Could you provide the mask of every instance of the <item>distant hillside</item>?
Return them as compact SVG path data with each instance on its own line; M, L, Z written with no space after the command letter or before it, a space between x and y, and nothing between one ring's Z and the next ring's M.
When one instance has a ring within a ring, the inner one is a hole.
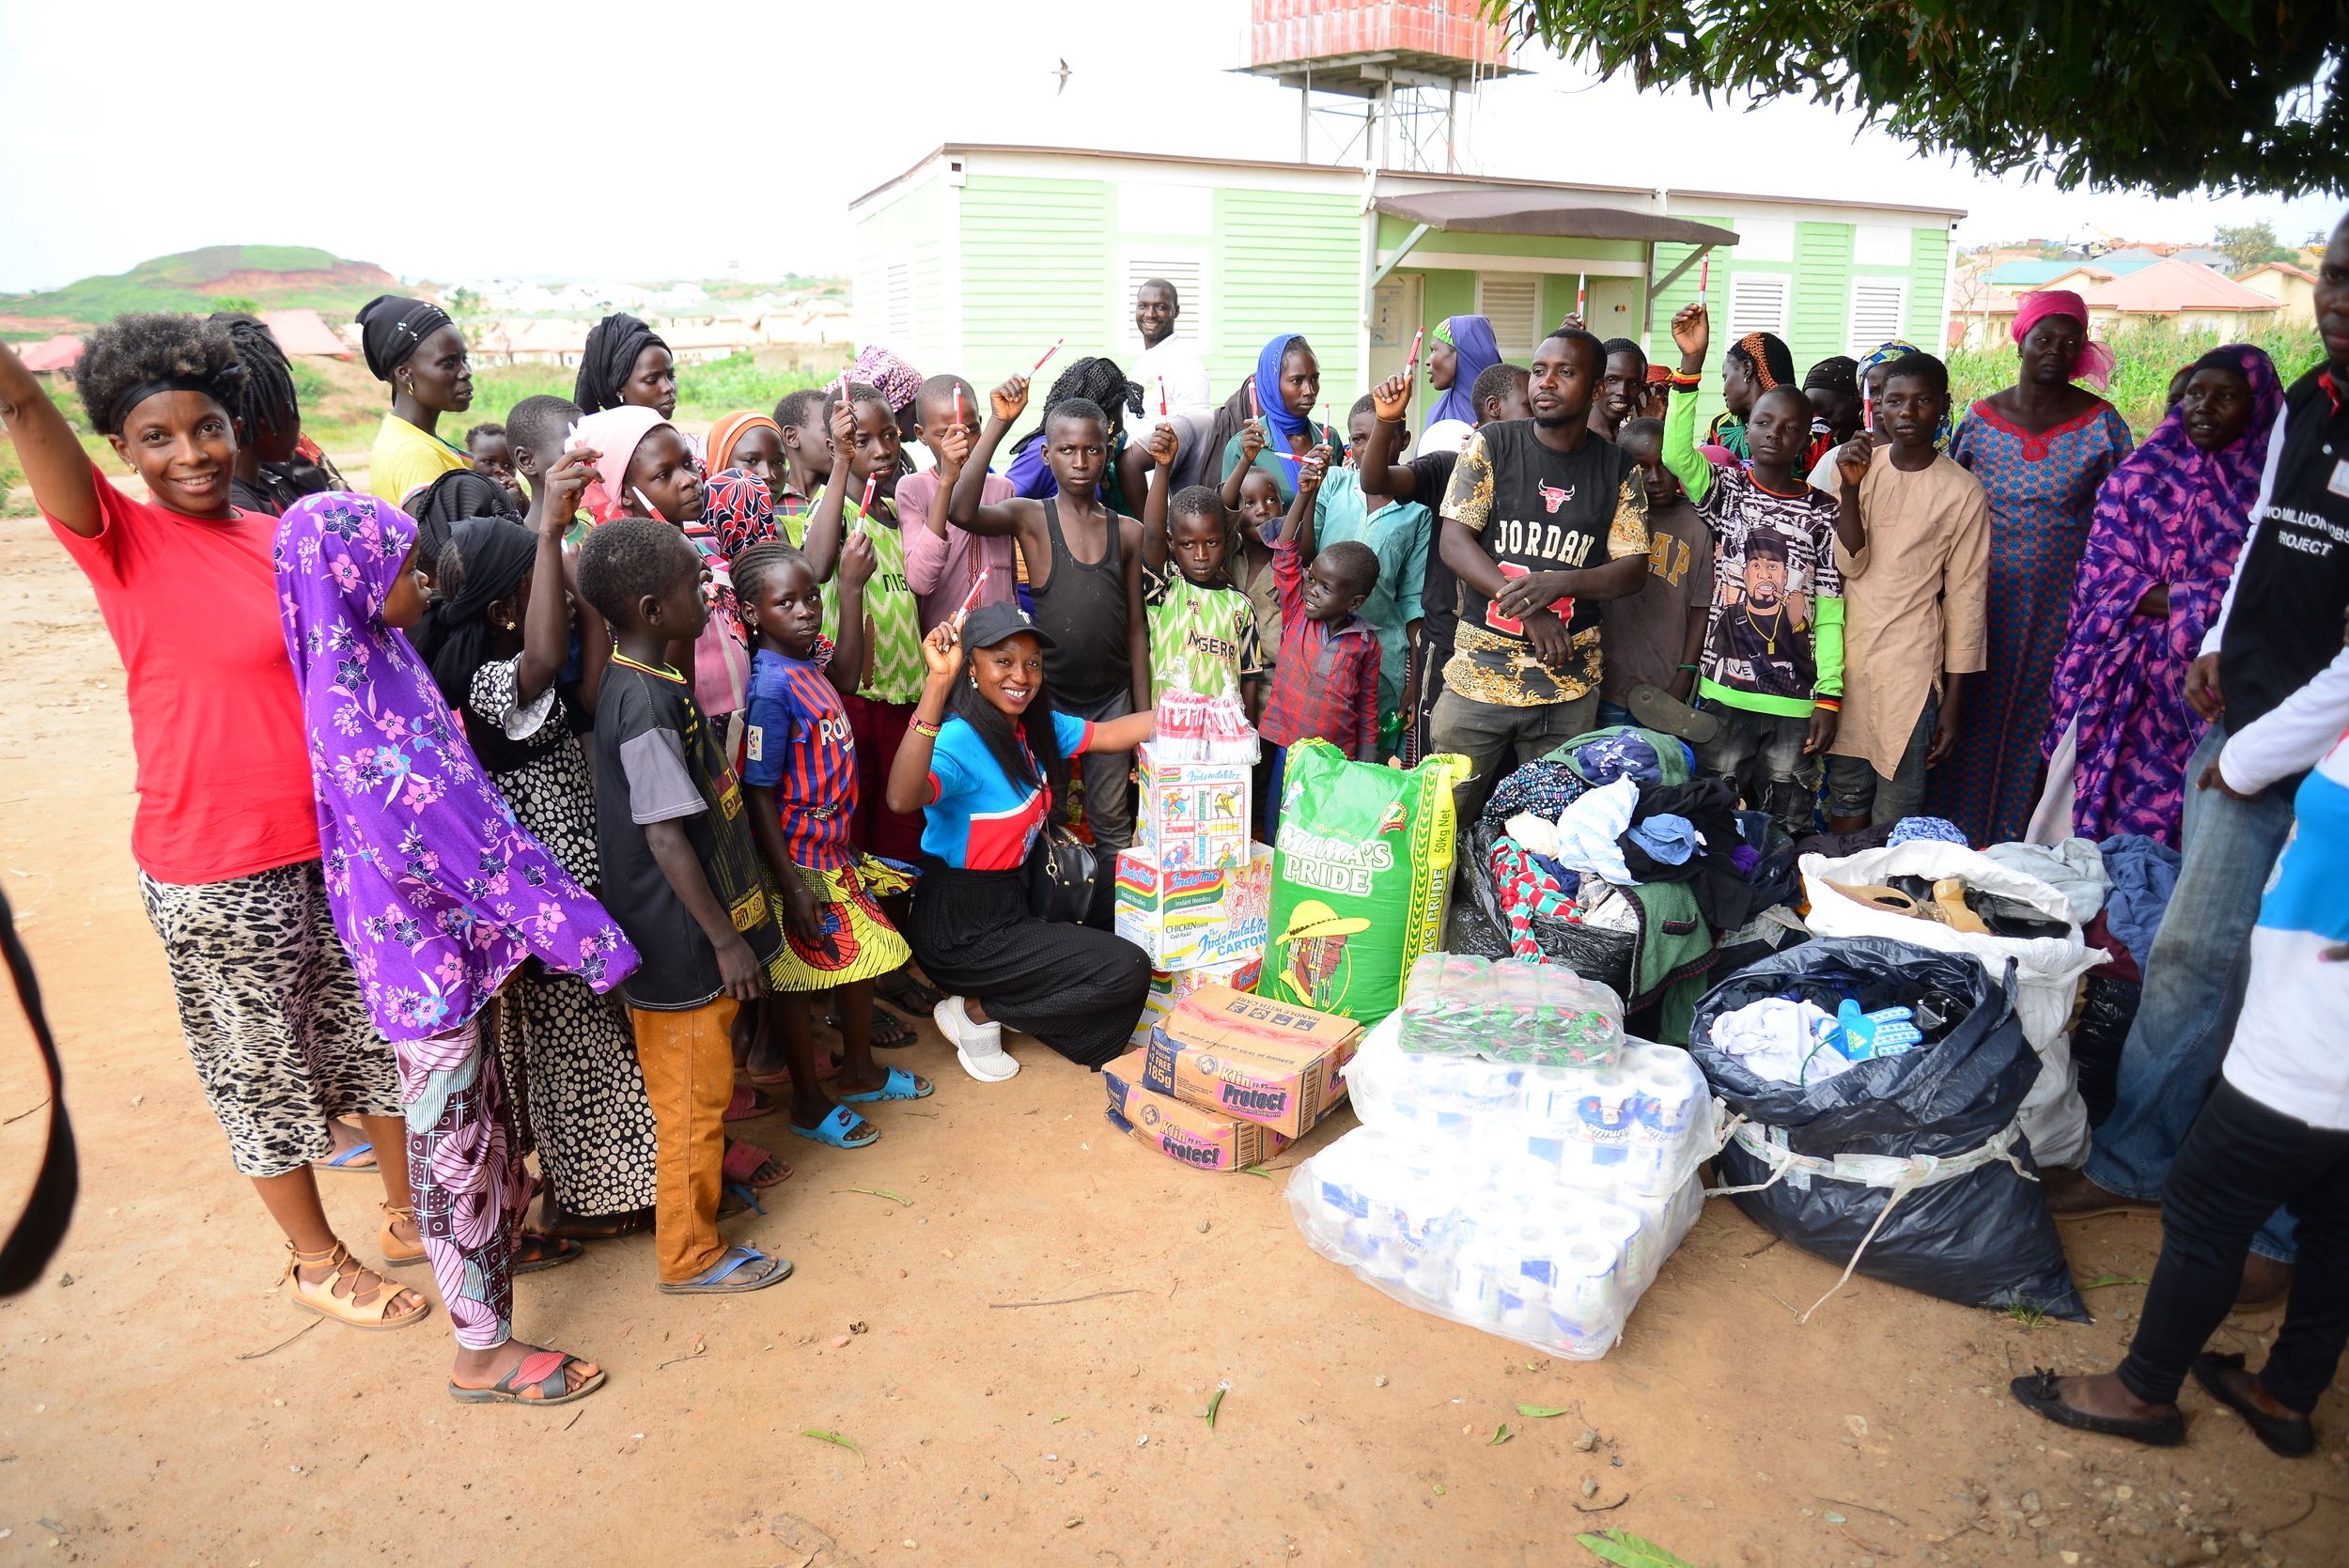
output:
M345 260L322 250L303 246L222 245L148 260L124 274L88 277L53 291L0 295L0 315L100 323L132 311L210 311L225 298L253 301L263 309L308 307L347 318L374 295L398 290L397 279L371 262Z

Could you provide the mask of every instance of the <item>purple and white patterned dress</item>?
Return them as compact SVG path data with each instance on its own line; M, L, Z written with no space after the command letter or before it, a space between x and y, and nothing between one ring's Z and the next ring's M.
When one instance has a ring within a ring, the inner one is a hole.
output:
M482 1050L476 1017L526 956L608 991L635 970L638 955L608 914L516 819L466 743L423 661L381 619L414 541L414 520L377 498L330 491L301 500L280 520L273 557L287 644L303 699L330 908L374 1020L398 1057L414 1206L427 1252L460 1344L488 1349L509 1337L511 1250L529 1193L492 1052Z

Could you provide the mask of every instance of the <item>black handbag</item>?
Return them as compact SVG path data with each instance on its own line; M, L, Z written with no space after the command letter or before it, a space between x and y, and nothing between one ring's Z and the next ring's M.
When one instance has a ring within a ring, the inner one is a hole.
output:
M1049 923L1082 924L1086 920L1093 901L1097 861L1093 852L1067 825L1048 818L1032 847L1027 864L1030 915Z

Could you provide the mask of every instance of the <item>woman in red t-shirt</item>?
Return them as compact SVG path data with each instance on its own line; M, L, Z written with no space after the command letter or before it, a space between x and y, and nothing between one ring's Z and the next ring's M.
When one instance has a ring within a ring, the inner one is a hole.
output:
M272 563L276 520L230 504L239 437L231 411L243 369L226 327L183 315L126 315L89 336L75 374L90 420L146 484L152 501L135 501L102 476L40 384L10 349L0 349L0 412L38 501L59 541L88 577L126 671L139 797L131 843L144 903L171 969L184 1036L233 1157L286 1234L298 1303L365 1328L409 1326L429 1312L428 1301L359 1264L336 1236L321 1207L310 1163L330 1154L329 1119L357 1113L377 1151L404 1151L405 1126L393 1052L374 1028L328 909L301 702L284 641ZM388 1257L421 1262L403 1158L382 1157Z

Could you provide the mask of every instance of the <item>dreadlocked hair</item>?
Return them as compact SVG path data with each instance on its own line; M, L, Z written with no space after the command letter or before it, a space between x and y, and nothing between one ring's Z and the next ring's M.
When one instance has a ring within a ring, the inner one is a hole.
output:
M754 607L763 596L766 579L794 565L808 571L812 582L815 576L802 551L780 540L761 541L731 558L729 568L731 584L736 602L741 608L743 625L755 648L761 636L754 616Z
M967 651L960 678L956 683L948 707L975 730L1007 778L1018 784L1047 789L1047 816L1068 800L1069 765L1060 749L1049 682L1041 681L1022 715L1016 721L988 700L976 687L973 670L978 648Z
M1046 399L1041 425L1015 446L1015 454L1041 441L1061 404L1070 402L1088 402L1097 410L1106 438L1113 449L1124 428L1123 420L1127 411L1138 415L1143 412L1143 387L1128 379L1116 363L1102 356L1079 358L1057 379Z
M299 424L299 403L288 358L267 324L244 313L214 313L208 320L226 328L246 373L230 412L241 424L244 441L254 442L263 433L275 434Z
M92 427L103 435L118 435L130 408L118 407L126 396L148 383L184 379L210 382L210 393L232 417L237 413L245 369L231 333L218 318L205 319L182 313L131 313L89 333L74 376Z

